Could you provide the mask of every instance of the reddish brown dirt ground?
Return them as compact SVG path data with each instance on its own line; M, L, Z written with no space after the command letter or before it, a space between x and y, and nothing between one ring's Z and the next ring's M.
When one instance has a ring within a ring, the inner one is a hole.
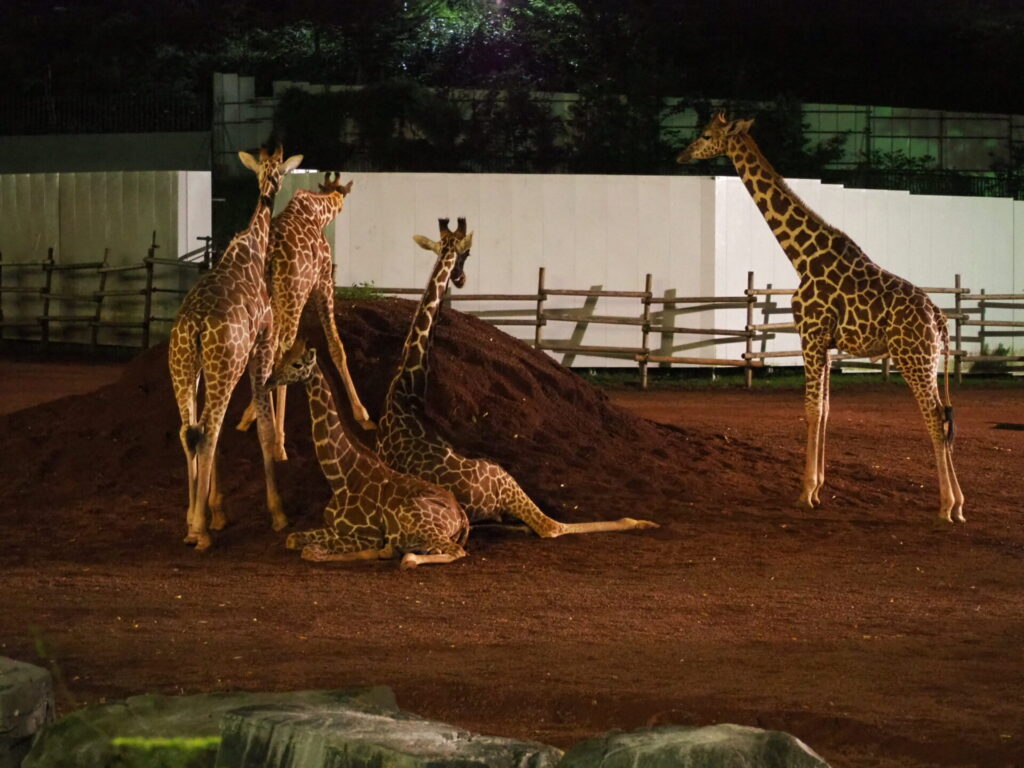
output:
M631 515L659 521L659 530L540 540L522 533L474 530L467 559L401 573L393 562L328 567L302 562L268 526L255 436L225 430L222 462L232 523L203 555L182 544L186 484L163 348L144 353L108 386L16 411L10 405L29 388L36 399L62 394L64 373L109 382L111 370L74 365L27 370L9 361L0 368L0 396L10 414L0 418L0 654L36 661L33 626L43 633L68 684L62 702L92 703L146 691L279 690L387 683L406 709L478 731L536 739L563 746L604 730L667 723L737 722L793 732L837 766L1024 765L1024 533L1020 525L1024 432L994 426L1024 423L1024 386L955 391L958 422L956 462L968 502L966 526L933 525L938 504L931 455L917 411L905 387L877 385L833 391L826 507L810 512L795 510L803 441L801 394L795 391L599 392L544 358L476 321L448 312L440 328L429 413L457 445L501 460L551 515L570 521ZM356 381L370 410L377 414L409 318L407 302L388 301L343 306L339 317ZM295 528L313 527L328 493L310 451L305 398L297 389L289 396L289 461L278 468ZM229 427L240 413L248 392L242 387L234 400Z

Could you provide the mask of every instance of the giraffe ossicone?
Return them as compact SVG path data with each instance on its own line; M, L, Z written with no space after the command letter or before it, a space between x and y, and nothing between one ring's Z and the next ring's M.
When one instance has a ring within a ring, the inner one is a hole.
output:
M348 435L338 415L330 385L317 362L315 348L307 348L301 339L279 361L268 382L268 386L304 385L308 401L315 449L322 471L332 490L332 497L324 511L324 527L290 534L286 541L288 549L301 549L303 559L321 562L385 559L400 555L402 569L424 564L447 563L465 556L464 547L469 527L467 516L451 493L420 479L395 471Z
M260 196L247 228L235 235L214 268L200 279L185 296L170 333L168 364L181 420L180 439L186 459L189 497L186 541L202 551L212 544L208 529L218 530L226 524L217 466L217 444L229 400L243 372L248 368L252 387L267 490L267 501L275 531L288 525L276 484L272 461L276 439L272 404L264 384L273 366L273 322L264 271L273 201L284 175L301 164L301 154L284 159L280 145L272 153L262 148L258 158L246 152L238 152L241 163L257 175ZM204 383L204 400L201 413L196 412L200 376Z
M440 239L436 241L417 234L413 239L420 247L438 255L434 268L410 325L397 371L390 384L377 433L377 448L382 460L396 470L420 477L452 492L472 522L499 521L514 517L542 537L549 538L570 534L658 527L654 522L625 518L617 520L567 524L559 522L544 514L507 471L494 462L462 456L445 440L427 427L425 401L430 349L443 299L450 281L460 287L465 283L465 263L470 254L473 233L466 233L466 220L459 217L457 228L451 231L448 219L439 219Z
M679 163L725 156L732 161L743 183L801 280L792 298L792 310L801 342L806 376L805 409L807 424L807 448L799 505L810 508L818 506L825 477L825 437L829 406L830 348L861 356L876 358L891 357L915 396L934 448L940 495L939 520L963 522L963 495L956 477L952 457L953 427L948 378L949 336L946 317L922 289L878 266L844 233L827 223L804 203L773 168L749 133L753 120L729 120L721 112L715 115L696 139L676 156ZM945 398L940 397L937 379L939 358L945 356Z

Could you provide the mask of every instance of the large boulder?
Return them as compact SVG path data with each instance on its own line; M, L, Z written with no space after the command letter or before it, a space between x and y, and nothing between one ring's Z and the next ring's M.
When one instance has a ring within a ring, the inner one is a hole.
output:
M171 765L205 768L213 765L220 739L222 718L231 710L258 705L300 705L313 707L338 706L383 713L397 711L394 695L387 687L341 690L276 693L216 693L182 696L139 695L116 703L86 707L71 713L40 733L21 768L93 768Z
M730 724L721 724L707 727L666 726L627 732L615 732L578 743L566 752L558 768L828 768L827 763L798 739L786 733Z
M403 712L371 712L333 704L325 706L279 706L251 707L230 712L225 717L216 768L363 768L383 765L396 768L554 768L561 756L561 751L553 747L533 742L479 735Z
M28 751L35 733L54 719L54 693L51 673L46 669L5 657L0 657L0 768L17 768Z

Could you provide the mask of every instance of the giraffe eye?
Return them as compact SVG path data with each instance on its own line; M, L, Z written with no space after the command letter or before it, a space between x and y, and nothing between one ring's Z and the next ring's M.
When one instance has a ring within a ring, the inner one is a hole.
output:
M708 133L707 133L702 136L703 139L709 140L711 139L711 135Z

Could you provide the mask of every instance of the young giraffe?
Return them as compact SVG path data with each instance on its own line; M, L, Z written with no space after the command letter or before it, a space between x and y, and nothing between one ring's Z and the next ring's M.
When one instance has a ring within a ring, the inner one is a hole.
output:
M418 245L437 254L437 261L406 338L399 368L389 387L377 434L377 447L381 459L393 468L422 478L450 490L466 512L471 522L500 521L506 516L517 518L542 537L551 538L569 534L657 527L653 522L625 518L617 520L570 524L558 522L544 514L506 471L493 462L461 456L441 437L428 431L425 426L425 396L428 373L428 355L441 303L450 279L459 288L466 282L463 267L471 247L472 233L467 235L465 218L460 218L455 232L449 230L448 219L439 219L441 241L435 242L421 235L413 238Z
M765 158L748 132L753 120L728 121L720 112L677 158L680 163L726 155L732 161L745 186L801 279L792 299L792 309L801 341L806 374L805 409L807 424L807 451L799 505L811 508L818 505L825 474L824 447L829 405L829 348L836 348L857 355L892 358L914 394L930 435L936 460L940 493L939 520L963 522L963 496L955 474L952 457L953 421L948 389L949 338L946 317L921 289L879 267L846 235L823 220L802 202ZM946 400L941 400L937 383L938 361L943 354L946 362Z
M328 172L318 193L303 189L297 190L285 209L272 219L268 248L267 271L276 338L275 364L294 343L306 301L312 301L317 311L328 342L331 357L343 381L354 418L365 430L375 427L357 393L348 370L346 354L336 326L334 312L334 265L330 246L322 231L341 212L352 187L352 182L342 186L339 175ZM275 412L277 441L275 452L279 461L287 458L284 443L284 423L286 387L277 387ZM251 402L237 428L245 431L255 418L255 406Z
M466 515L451 493L418 478L402 474L386 466L378 457L349 437L340 420L329 384L316 361L316 350L301 342L285 354L271 376L268 386L283 386L297 382L304 383L308 399L316 454L334 495L324 511L325 527L288 535L286 546L291 549L302 549L302 558L315 561L336 561L387 558L403 553L400 567L404 569L427 563L447 563L466 555L463 545L467 537L469 524Z
M283 150L279 147L272 155L262 148L258 160L246 152L238 153L243 164L258 176L260 198L247 228L235 236L214 268L192 287L183 301L171 331L168 358L173 387L182 422L180 437L188 468L189 488L188 531L185 541L204 551L211 543L206 520L208 508L213 514L209 527L217 531L226 524L217 474L216 453L220 431L231 394L247 365L254 395L267 489L267 502L276 531L288 525L276 484L273 467L274 425L272 407L264 384L273 364L273 326L264 273L265 259L273 199L280 186L281 178L300 164L302 155L295 155L282 162ZM205 382L204 405L197 421L197 393L200 374Z

